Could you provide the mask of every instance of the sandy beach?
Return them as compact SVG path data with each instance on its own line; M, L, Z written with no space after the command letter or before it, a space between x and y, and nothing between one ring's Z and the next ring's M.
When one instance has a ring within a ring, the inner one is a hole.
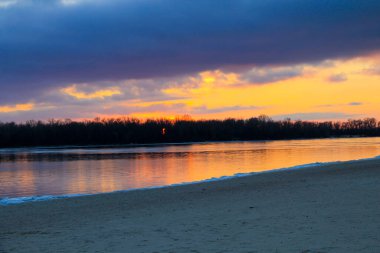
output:
M280 171L221 181L158 189L107 194L31 203L9 206L0 206L0 252L142 252L146 253L163 252L295 252L303 253L330 252L362 252L375 253L380 252L380 160L350 162L290 171Z

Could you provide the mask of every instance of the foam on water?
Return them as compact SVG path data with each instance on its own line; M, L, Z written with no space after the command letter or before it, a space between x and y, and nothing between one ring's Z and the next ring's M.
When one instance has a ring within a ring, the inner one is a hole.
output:
M141 188L137 188L112 192L106 193L82 194L53 195L36 196L18 197L10 198L6 197L0 199L0 206L14 205L31 202L44 201L52 200L69 198L85 196L105 194L110 194L120 192L125 192L141 190L157 189L162 188L172 187L202 183L219 181L232 179L241 177L245 177L255 175L267 173L271 173L279 171L288 171L322 166L323 165L332 165L341 163L345 162L362 161L367 161L380 159L380 156L374 156L376 157L369 158L346 161L342 161L326 162L323 163L319 162L301 165L286 168L282 168L271 170L259 172L243 173L239 173L229 176L224 176L216 178L212 178L199 181L181 183L177 184L166 185Z

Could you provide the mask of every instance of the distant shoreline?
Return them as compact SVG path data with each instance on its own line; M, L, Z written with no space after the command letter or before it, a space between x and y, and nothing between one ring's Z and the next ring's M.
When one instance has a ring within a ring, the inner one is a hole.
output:
M306 138L301 138L279 139L268 139L246 140L235 140L203 141L193 141L175 142L139 143L119 144L91 145L93 144L85 145L67 145L45 146L31 146L9 147L0 147L0 156L2 151L15 150L19 150L42 149L51 150L58 149L56 150L65 149L75 149L86 148L90 149L103 148L132 148L137 147L172 146L176 146L198 144L228 143L253 142L283 141L310 140L340 139L370 138L376 138L380 137L380 136L362 136L355 135L351 136L334 136L328 137Z
M228 141L282 140L348 137L352 136L356 137L361 136L371 137L380 136L380 123L375 118L355 119L350 119L346 121L320 121L316 122L286 119L276 121L265 115L246 119L237 119L231 118L223 120L184 120L152 119L144 121L132 118L98 119L90 121L52 120L47 122L39 121L28 121L24 123L0 123L0 147L5 148L17 147L86 146L122 145L151 144Z

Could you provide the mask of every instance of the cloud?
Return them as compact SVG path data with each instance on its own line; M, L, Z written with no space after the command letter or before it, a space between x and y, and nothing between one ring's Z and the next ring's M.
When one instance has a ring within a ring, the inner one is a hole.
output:
M350 106L360 106L364 104L365 103L359 102L350 102L346 104L328 104L318 105L315 107L323 107L327 108L332 107Z
M359 1L355 0L309 0L269 0L265 1L227 0L214 1L210 0L176 1L178 0L142 1L103 0L85 1L63 0L39 1L35 0L15 1L1 1L4 8L0 8L0 86L1 90L0 101L27 100L45 90L73 83L86 83L135 79L147 79L159 77L180 76L210 69L223 69L233 66L257 66L296 64L366 54L380 49L380 2L376 0ZM256 80L265 82L266 78L259 78L256 72ZM288 76L284 73L274 79ZM20 93L26 86L29 91Z
M114 95L118 95L122 94L119 87L111 87L106 89L102 89L91 92L87 92L79 91L78 92L77 85L76 86L75 84L68 87L60 89L62 93L68 95L77 99L80 100L103 99L114 96Z
M169 79L162 91L164 93L170 95L184 96L184 97L207 92L212 93L215 88L239 87L244 86L259 85L273 83L301 76L304 74L304 65L293 65L295 66L281 67L272 67L248 68L240 69L240 72L229 72L220 70L206 71L180 78L177 80Z
M328 77L327 80L332 83L346 82L345 81L347 80L347 76L345 74L341 73L342 74L335 74Z
M5 114L5 120L10 120L41 119L42 111L44 116L42 119L55 118L93 118L101 115L103 116L108 115L108 117L127 115L140 115L144 114L150 117L155 117L158 115L182 115L186 114L193 115L203 115L227 112L234 111L255 110L261 109L263 107L253 106L230 106L210 107L205 105L199 106L194 106L181 102L172 102L136 103L111 103L107 104L90 106L81 107L78 111L79 105L65 105L63 111L61 106L54 106L47 110L40 109L37 111L33 111L18 115L19 117L15 118Z
M351 102L347 104L350 106L358 106L363 105L363 103L359 102Z
M78 4L82 2L81 0L61 0L61 2L60 0L61 4L66 5L73 5Z
M363 74L376 75L380 75L380 67L378 66L374 66L370 68L368 68L362 71Z
M235 105L237 106L226 106L222 107L210 108L206 106L202 106L196 107L192 109L187 113L202 114L209 114L227 112L233 111L250 110L255 110L260 109L263 107L253 106L241 106Z
M27 103L23 104L7 105L0 105L0 114L3 113L11 113L23 111L29 111L33 109L34 108L34 104L32 103Z
M203 114L210 114L226 112L232 111L251 110L255 110L260 109L263 107L253 106L227 106L215 107L209 108L211 107L205 105L199 106L194 107L185 103L153 103L155 104L141 105L124 105L123 107L117 106L102 111L103 114L118 114L125 113L123 114L140 113L150 113L155 112L176 114L180 115L185 114L190 114L194 115Z
M309 113L301 113L287 114L275 115L271 117L275 120L282 120L288 118L295 120L331 120L346 119L351 118L358 117L361 115L355 114L349 114L338 112L311 112Z
M246 73L242 75L242 78L247 81L251 83L258 84L262 84L271 83L283 80L289 79L294 77L301 76L303 73L303 68L299 66L294 66L296 67L286 67L264 68L254 68Z
M219 88L234 87L245 85L249 85L246 80L241 80L241 73L224 72L220 70L216 70L212 71L207 71L201 72L197 74L187 76L177 79L168 79L166 85L162 86L161 91L165 94L169 96L175 96L190 97L194 95L205 94L209 94L214 92L214 88Z
M15 4L17 4L18 1L16 0L0 0L0 9L2 8L6 8L11 6Z

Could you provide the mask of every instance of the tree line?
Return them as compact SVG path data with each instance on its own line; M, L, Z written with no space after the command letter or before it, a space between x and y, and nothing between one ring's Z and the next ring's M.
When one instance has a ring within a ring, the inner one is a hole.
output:
M360 136L380 136L380 122L373 118L357 119L350 119L344 122L336 121L315 122L287 119L276 121L265 115L246 119L202 120L193 120L186 118L174 120L160 119L141 120L134 118L93 119L84 121L60 120L36 121L32 120L22 123L9 122L5 123L0 122L0 147L50 146L63 145L107 145L161 143L176 142L228 141L237 140L263 140L286 139L316 138Z

